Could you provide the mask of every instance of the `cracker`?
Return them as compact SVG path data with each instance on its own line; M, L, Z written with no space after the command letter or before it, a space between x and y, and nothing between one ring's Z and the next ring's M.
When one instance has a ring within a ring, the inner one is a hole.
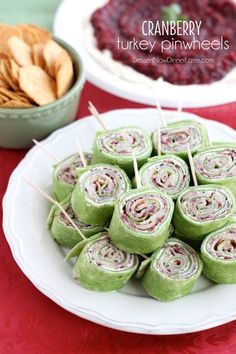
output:
M2 78L1 76L0 78L0 87L8 89L9 87L8 83L3 79Z
M9 99L7 100L12 100L31 104L32 102L33 101L29 99L20 95L17 93L4 88L1 88L0 86L0 94L3 95L5 95L3 96Z
M13 60L15 59L10 59L11 73L12 79L16 82L18 82L19 78L19 65Z
M33 99L29 97L25 92L21 91L17 91L14 93L16 93L20 100L22 100L23 102L36 103L32 100Z
M43 53L46 64L47 70L49 74L53 77L57 76L56 75L56 71L55 64L57 59L63 50L63 48L58 44L54 41L50 39L47 42L45 45Z
M5 108L28 108L34 106L31 104L22 102L13 100L9 100L9 101L4 103L0 105L0 107Z
M27 93L28 96L34 100L37 104L42 105L52 102L56 99L56 87L55 82L47 73L37 66L32 66L24 67L19 69L19 81L20 87L23 91Z
M35 24L28 24L28 26L30 29L35 31L36 32L37 32L39 38L39 42L41 42L46 43L50 38L51 40L52 35L48 30L39 26Z
M35 103L32 99L21 96L23 95L16 94L16 100L20 101L21 102L32 104L36 104Z
M36 25L30 24L21 24L16 27L19 28L21 30L24 42L31 46L39 42L43 42L44 43L51 38L51 33L45 29Z
M0 93L0 95L1 101L6 102L10 101L9 100L9 97L6 97L4 94Z
M16 91L15 93L19 96L20 96L29 100L31 100L31 98L23 91Z
M55 72L57 73L63 63L68 60L71 61L71 58L67 51L63 49L59 55L56 59L55 64Z
M45 46L44 43L37 43L32 46L33 55L33 59L34 65L36 65L44 69L45 65L45 62L43 54L44 46Z
M8 59L8 55L4 54L6 53L1 52L0 55L0 59Z
M0 93L5 96L9 98L10 99L12 99L14 100L18 97L17 96L14 92L9 90L9 89L4 88L0 88Z
M2 76L4 80L9 86L10 87L15 91L18 89L18 85L13 81L9 72L9 62L7 60L1 59L0 62L0 71Z
M36 43L39 42L39 38L37 33L29 28L27 24L21 24L16 26L21 30L22 36L23 41L30 46L31 46Z
M8 58L6 59L2 59L3 63L4 61L4 65L5 65L7 70L9 71L10 69L10 63Z
M58 98L62 96L71 88L73 81L73 66L72 61L69 56L69 60L68 58L63 62L58 70L56 75L57 91L57 96Z
M17 37L15 36L13 36L9 38L8 42L8 46L11 54L13 58L19 66L29 66L33 64L32 57L32 51L30 46L28 45L23 41Z
M45 29L33 24L22 24L15 26L0 24L0 107L30 107L33 105L43 105L52 102L63 95L69 90L73 83L73 64L69 53L51 38L51 34Z
M21 38L21 31L17 28L16 27L0 23L0 52L4 54L9 55L10 53L7 43L10 37L15 36Z

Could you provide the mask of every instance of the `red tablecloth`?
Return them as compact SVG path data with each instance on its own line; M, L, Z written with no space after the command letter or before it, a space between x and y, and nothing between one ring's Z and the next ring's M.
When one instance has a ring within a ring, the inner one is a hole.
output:
M115 354L131 353L139 354L174 353L221 354L236 353L236 321L216 328L192 334L168 336L153 336L133 334L117 331L103 327L77 317L67 312L58 306L38 291L23 274L14 261L2 230L0 230L0 354L43 354L47 353L54 354L90 353ZM78 118L88 114L87 105L88 100L92 100L101 112L117 108L140 107L144 106L123 100L103 92L90 84L86 84L81 100ZM0 149L0 196L3 197L10 174L24 156L26 151L17 151ZM226 123L236 129L236 103L217 107L191 110L193 112L210 119L214 119Z

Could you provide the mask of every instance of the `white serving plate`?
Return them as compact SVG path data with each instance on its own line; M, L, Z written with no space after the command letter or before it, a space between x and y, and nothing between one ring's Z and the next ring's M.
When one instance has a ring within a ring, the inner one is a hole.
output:
M33 147L12 174L3 202L3 225L6 237L16 262L25 274L39 290L63 308L81 317L103 325L109 327L131 332L151 334L172 334L192 332L220 325L236 318L236 285L215 285L202 276L190 295L169 303L159 302L149 297L144 291L136 279L129 282L125 288L118 292L104 293L93 292L85 289L75 282L72 277L71 264L63 261L64 253L52 239L46 227L46 221L50 206L48 202L42 196L23 181L24 177L45 190L50 190L52 170L52 162L40 148ZM76 139L78 139L83 149L89 151L96 131L99 127L93 117L87 117L57 131L42 142L45 148L60 159L76 151ZM159 119L156 109L126 109L111 111L103 114L104 121L108 128L112 128L128 125L138 125L150 132L157 127ZM181 118L192 118L204 123L215 140L236 141L236 131L218 122L202 119L188 113L183 113ZM174 111L164 111L167 122L172 122L179 118L178 114Z
M117 76L108 71L103 67L89 54L85 48L82 28L84 24L88 19L94 10L102 5L107 0L63 0L58 8L54 18L54 35L66 41L74 47L81 55L84 63L88 80L95 85L104 90L110 93L129 100L150 105L156 105L157 98L162 106L167 107L177 107L181 100L183 103L183 107L201 107L212 106L232 102L236 100L236 78L228 83L200 85L190 85L186 86L172 85L165 85L156 90L142 85L135 84Z

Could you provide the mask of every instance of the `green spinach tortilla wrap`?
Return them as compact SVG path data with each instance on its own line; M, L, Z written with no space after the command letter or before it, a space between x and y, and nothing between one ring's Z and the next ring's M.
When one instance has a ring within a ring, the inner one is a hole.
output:
M183 120L181 121L177 121L173 123L169 124L165 127L161 128L160 132L161 138L161 154L174 154L187 161L188 161L187 146L188 144L192 155L196 154L200 149L209 146L209 140L207 131L205 127L200 123L196 121L192 120ZM158 139L158 131L155 131L152 136L153 143L155 152L157 153Z
M181 192L188 188L190 183L190 176L188 167L185 161L174 155L164 155L149 159L147 163L143 165L139 171L139 174L142 186L147 186L159 188L166 192L171 198L175 200Z
M114 208L115 201L123 194L131 188L131 184L125 172L118 167L107 164L98 164L89 166L78 171L78 180L71 198L72 207L76 214L82 222L94 225L106 225L111 219Z
M48 219L47 223L53 237L58 244L64 247L71 248L75 246L78 242L82 240L76 229L72 226L68 220L62 212L57 206L52 206ZM70 197L60 203L61 205L80 230L81 230L85 237L89 237L93 235L98 233L104 229L104 225L91 225L81 222L76 216L71 206Z
M82 162L79 154L73 154L63 160L54 167L53 176L53 184L52 189L54 195L58 201L62 201L66 199L70 195L74 188L77 180L77 175L76 168L83 167L83 163ZM88 153L84 153L87 164L91 162L92 155Z
M204 240L201 247L201 256L204 265L203 270L204 275L211 280L217 283L222 284L231 284L236 283L236 221L216 231L209 234Z
M230 190L225 187L217 185L204 185L200 186L192 187L180 194L177 200L173 221L174 228L177 233L181 234L182 238L186 237L186 241L191 240L201 242L205 236L211 232L216 230L225 225L229 220L235 209L235 200Z
M127 252L133 253L144 254L152 252L162 245L166 240L170 233L170 224L174 208L174 204L171 198L165 193L160 190L145 187L138 189L129 191L121 196L116 203L112 219L109 228L109 233L113 243L119 248Z
M236 222L236 212L234 212L231 216L229 220L229 223L234 222Z
M236 144L231 143L224 146L216 146L202 150L194 156L193 160L197 179L199 184L219 184L228 187L236 197Z
M133 161L133 157L132 152L134 152L139 168L144 164L151 155L153 149L151 140L149 136L143 129L136 127L124 127L112 130L99 132L96 135L93 146L93 152L92 163L108 163L117 165L124 169L129 176L134 176Z
M150 296L161 301L171 301L189 294L200 275L202 270L202 262L196 252L187 244L175 238L171 238L160 248L155 252L151 258L151 263L141 279L141 283Z
M127 253L117 248L112 242L107 232L99 234L97 238L86 243L84 248L81 250L79 255L73 268L73 277L84 287L91 290L100 291L109 291L121 289L135 272L137 270L139 262L137 255Z

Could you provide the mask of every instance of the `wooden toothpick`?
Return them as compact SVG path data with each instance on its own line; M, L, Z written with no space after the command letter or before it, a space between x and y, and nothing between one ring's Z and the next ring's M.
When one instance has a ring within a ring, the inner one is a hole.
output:
M192 156L191 151L188 143L187 145L187 149L189 162L192 176L193 180L194 186L198 186L198 184L196 176L195 169Z
M159 113L159 114L161 121L163 127L167 127L167 123L163 113L163 111L161 107L159 102L157 102L156 106Z
M141 254L139 255L145 259L145 260L149 258L149 257L143 254Z
M158 125L157 132L157 155L160 156L161 156L161 131L159 126Z
M141 188L142 184L141 183L140 175L139 175L137 162L136 157L133 150L132 151L133 160L133 164L135 175L135 177L137 188Z
M86 238L82 232L77 226L65 210L61 205L43 190L39 187L35 185L34 184L23 177L22 178L24 181L25 182L47 199L53 204L59 208L66 218L79 234L80 235L82 239L86 239Z
M86 167L87 166L87 162L85 158L84 154L81 148L81 146L78 140L79 139L75 139L77 147L78 153L80 157L81 161L83 165L83 167Z
M53 161L57 163L58 161L58 159L52 154L39 142L35 139L32 140L34 144L40 148L50 159L55 160Z
M107 131L107 128L104 123L101 117L96 108L92 103L93 102L89 101L89 105L88 108L91 114L96 118L98 122L101 126L103 129L103 130Z

